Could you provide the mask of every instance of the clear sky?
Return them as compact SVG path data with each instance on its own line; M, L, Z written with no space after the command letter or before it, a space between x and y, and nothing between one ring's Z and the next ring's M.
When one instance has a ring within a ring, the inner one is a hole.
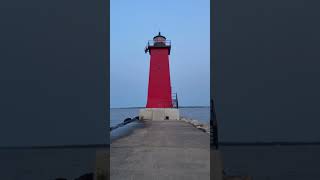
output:
M210 0L186 0L182 1L166 0L159 1L153 0L111 0L110 39L110 53L110 103L111 107L134 107L147 105L146 104L149 70L149 54L144 54L144 48L148 40L150 40L160 31L167 39L172 41L172 48L170 57L170 64L172 92L177 92L179 97L179 104L182 106L208 106L210 95L210 9Z

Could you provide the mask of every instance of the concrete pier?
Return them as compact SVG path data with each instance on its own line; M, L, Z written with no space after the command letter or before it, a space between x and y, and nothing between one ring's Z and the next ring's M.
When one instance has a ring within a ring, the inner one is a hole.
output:
M132 134L112 142L110 152L110 176L111 180L181 180L210 180L210 135L198 129L186 122L179 120L158 120L149 121L147 120L142 122L145 126L144 128L136 129Z

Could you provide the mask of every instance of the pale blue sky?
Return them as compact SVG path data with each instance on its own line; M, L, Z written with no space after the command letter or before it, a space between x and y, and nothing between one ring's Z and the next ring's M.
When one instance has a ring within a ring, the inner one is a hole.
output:
M163 0L159 1L153 0L111 0L111 15L110 24L111 30L110 53L110 89L111 107L133 107L146 105L149 69L149 54L144 54L144 48L148 40L150 40L160 31L167 39L172 41L172 46L170 58L170 67L172 92L177 92L179 97L179 102L181 106L205 106L209 105L210 91L210 0Z

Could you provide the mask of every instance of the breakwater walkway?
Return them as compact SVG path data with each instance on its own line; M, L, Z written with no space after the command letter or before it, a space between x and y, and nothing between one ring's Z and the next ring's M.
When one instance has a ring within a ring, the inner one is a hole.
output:
M210 135L196 128L189 123L179 120L172 120L150 121L147 120L142 122L145 127L136 129L135 131L128 135L111 143L110 154L110 178L113 180L171 180L175 179L192 180L210 180Z

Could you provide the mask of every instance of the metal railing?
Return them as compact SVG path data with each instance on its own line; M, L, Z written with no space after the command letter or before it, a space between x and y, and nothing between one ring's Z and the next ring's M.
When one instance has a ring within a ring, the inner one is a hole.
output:
M172 93L172 104L174 108L179 108L178 102L178 98L177 93Z
M169 40L149 40L147 46L150 47L150 46L155 47L166 47L171 46L171 41Z

